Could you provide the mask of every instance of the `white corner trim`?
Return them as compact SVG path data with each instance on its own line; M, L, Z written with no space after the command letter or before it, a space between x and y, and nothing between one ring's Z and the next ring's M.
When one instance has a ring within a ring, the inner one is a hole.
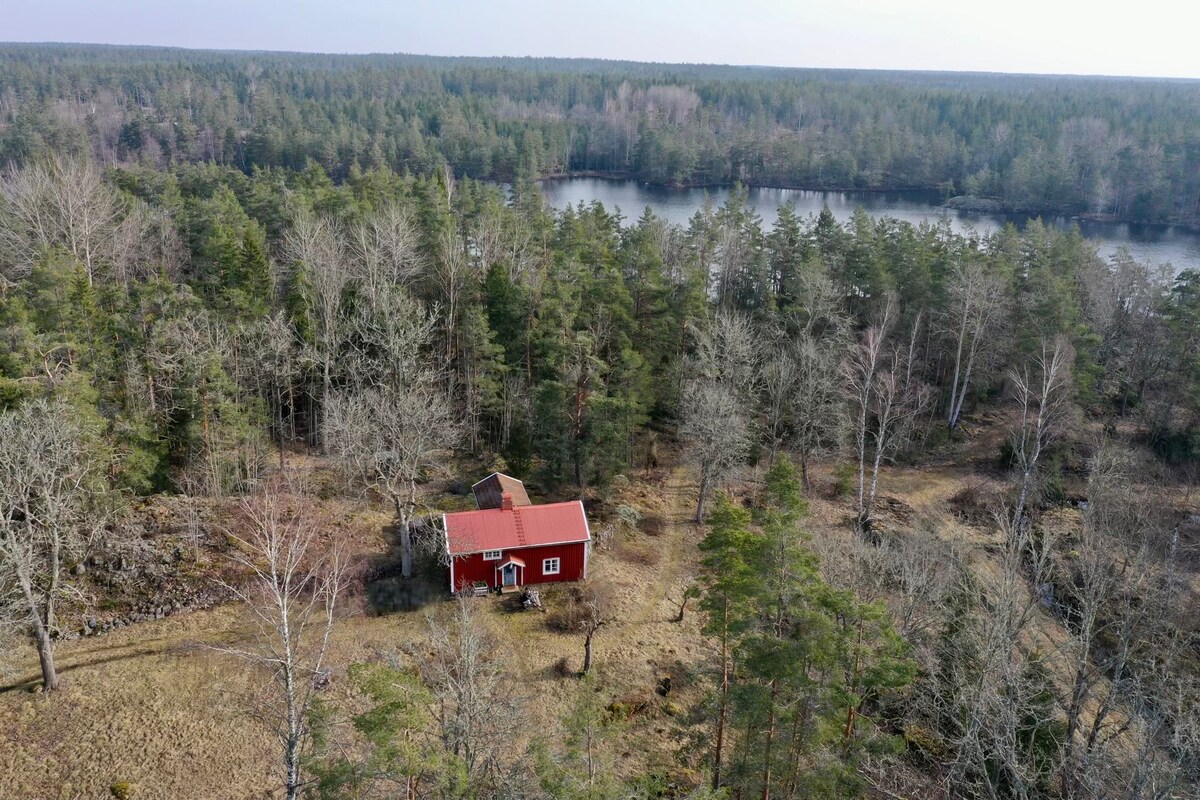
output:
M502 475L502 473L497 472L493 472L478 481L472 485L472 489L486 481L493 476Z
M586 512L581 501L577 501L580 505L581 513L584 520L587 537L584 543L584 554L583 563L582 578L586 580L591 543L590 524L587 517Z
M442 513L443 525L443 530L446 546L446 553L448 558L450 571L450 586L452 594L456 592L454 577L454 563L455 557L450 551L448 527L446 523L446 514Z
M581 500L576 500L580 507L580 512L585 524L586 539L583 541L591 541L590 526L586 513L586 511Z

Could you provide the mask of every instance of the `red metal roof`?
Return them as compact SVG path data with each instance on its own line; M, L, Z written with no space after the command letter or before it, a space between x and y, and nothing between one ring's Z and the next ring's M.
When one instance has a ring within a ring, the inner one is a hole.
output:
M509 555L503 562L499 563L496 569L499 569L510 564L514 564L523 568L527 566L524 560L518 557Z
M589 541L590 537L583 507L580 500L542 505L516 506L512 510L490 509L445 514L445 522L449 555L461 555L488 550L501 550Z

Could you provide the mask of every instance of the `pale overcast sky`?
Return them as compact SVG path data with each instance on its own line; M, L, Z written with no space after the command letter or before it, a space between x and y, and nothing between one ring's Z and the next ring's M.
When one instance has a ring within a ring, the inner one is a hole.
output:
M77 0L0 0L0 40L89 42L322 52L398 52L449 55L523 55L792 66L1200 77L1200 51L1196 46L1200 7L1194 0L1142 0L1117 4L1107 0L955 0L598 0Z

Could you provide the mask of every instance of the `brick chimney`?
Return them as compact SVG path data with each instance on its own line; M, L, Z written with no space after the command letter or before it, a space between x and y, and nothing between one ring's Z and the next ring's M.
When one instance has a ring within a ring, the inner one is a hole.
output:
M501 496L501 509L505 511L509 511L513 510L513 497L510 492L504 491Z

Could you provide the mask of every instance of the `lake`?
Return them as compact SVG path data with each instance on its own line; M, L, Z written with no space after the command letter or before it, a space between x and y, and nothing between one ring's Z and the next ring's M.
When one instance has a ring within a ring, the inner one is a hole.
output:
M951 210L938 205L936 194L928 192L827 192L785 189L749 188L749 204L762 218L765 229L774 223L779 207L791 201L801 218L819 212L825 204L839 221L847 221L859 206L874 216L887 216L914 224L947 218L956 232L992 233L1010 221L1020 228L1030 219L1025 215L980 213ZM669 222L685 226L693 214L709 199L715 207L725 203L730 193L729 188L669 188L644 184L634 180L595 178L566 178L541 181L540 188L547 202L557 210L582 202L600 201L610 210L619 208L627 225L636 221L646 206ZM1061 217L1042 217L1045 223L1064 230L1077 223L1084 237L1094 242L1101 256L1110 257L1123 245L1136 259L1154 264L1171 263L1177 271L1189 268L1200 269L1200 235L1177 227L1089 221Z

